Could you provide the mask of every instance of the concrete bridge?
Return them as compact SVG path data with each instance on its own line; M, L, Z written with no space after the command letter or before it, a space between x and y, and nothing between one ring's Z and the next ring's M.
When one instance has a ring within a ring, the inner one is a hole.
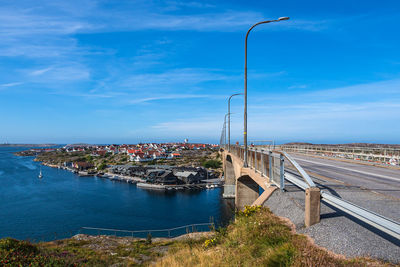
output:
M223 161L223 167L225 179L224 194L224 198L235 198L235 209L242 209L247 205L263 205L274 192L278 190L285 192L285 181L301 189L304 193L304 225L308 227L320 222L321 206L321 202L362 222L390 236L396 240L400 241L400 224L396 221L348 201L333 192L324 186L324 191L318 187L307 173L294 159L294 158L284 151L253 147L248 149L247 153L248 167L244 167L245 148L240 146L222 146L220 151Z
M237 146L232 146L229 151L226 149L221 149L221 153L223 161L223 167L225 180L224 191L224 198L235 198L235 208L241 210L246 206L257 205L262 205L273 193L276 189L284 190L285 171L284 166L285 159L289 161L294 168L305 178L304 182L300 180L296 182L305 188L305 215L304 222L307 227L319 222L320 220L320 191L311 180L303 169L285 152L259 150L261 151L252 150L248 151L249 159L249 167L243 167L244 149Z

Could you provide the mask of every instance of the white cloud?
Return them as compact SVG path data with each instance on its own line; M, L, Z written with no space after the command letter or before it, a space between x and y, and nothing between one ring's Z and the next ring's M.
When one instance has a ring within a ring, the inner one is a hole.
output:
M255 22L267 18L264 14L258 11L247 11L227 9L217 9L201 2L173 2L165 4L156 5L150 2L142 1L131 3L127 2L116 5L111 5L103 1L70 1L62 2L41 0L34 8L29 1L22 1L14 4L4 5L0 8L0 38L3 42L0 46L0 55L6 56L23 55L28 57L65 55L65 53L74 53L77 48L72 35L79 33L87 33L121 31L164 30L177 31L181 30L202 31L243 31ZM307 30L316 30L323 24L328 22L320 20L310 21L304 20L288 21L264 28L273 30L285 28L291 28ZM168 11L170 6L190 6L199 12L188 15ZM49 52L44 54L43 50Z
M254 99L258 102L279 103L287 103L293 101L298 104L301 100L305 104L312 102L327 102L349 100L347 101L362 102L366 99L372 100L387 99L392 99L397 96L400 97L400 79L393 79L391 80L387 80L341 87L328 89L311 89L304 92L299 91L297 92L279 92L275 93L271 92L266 96L258 96Z
M185 87L198 85L203 82L214 81L220 81L233 78L225 74L222 74L222 71L218 70L211 69L181 68L183 69L175 69L169 70L165 72L159 73L149 73L133 75L120 82L119 85L123 87L129 88L133 90L151 89L170 88L176 87L176 89L181 89Z
M143 98L139 98L132 100L129 101L130 104L134 104L141 103L156 101L163 100L173 100L182 99L201 98L207 98L214 97L216 96L207 95L183 94L173 94L169 95L166 95L150 97Z
M249 99L248 114L248 127L249 139L273 139L278 141L285 140L297 141L302 140L319 140L323 142L329 140L359 141L364 140L369 141L378 140L395 142L400 134L400 126L397 122L400 115L400 91L394 92L400 82L396 80L357 85L327 90L320 90L313 93L314 97L310 98L310 93L301 93L294 95L292 100L288 100L286 95L282 95L274 100L261 105L254 104L254 99ZM192 114L185 119L156 124L152 128L161 130L165 134L169 136L189 136L218 139L223 122L223 114L219 112L207 117L197 117ZM242 140L243 124L243 115L241 111L232 117L231 125L232 140ZM349 97L344 103L341 98L330 97L336 94L343 95L347 92ZM383 98L376 97L378 91L380 96L392 92ZM391 125L390 129L386 125ZM376 138L371 140L372 136Z
M64 64L40 69L31 69L23 70L22 72L27 74L27 80L33 83L49 84L53 84L56 82L68 82L85 81L90 78L90 70L86 66L76 62L65 62ZM53 87L57 87L56 85Z
M48 68L36 70L31 72L30 75L34 76L38 76L43 74L53 69L54 68L50 67Z
M12 82L14 83L10 83L0 84L0 87L12 87L17 86L23 84L22 82Z

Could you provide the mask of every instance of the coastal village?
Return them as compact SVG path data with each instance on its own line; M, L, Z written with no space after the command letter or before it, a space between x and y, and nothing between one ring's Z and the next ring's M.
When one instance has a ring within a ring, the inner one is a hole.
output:
M218 153L218 145L208 144L194 144L186 143L148 143L129 145L122 144L102 145L79 144L69 145L57 148L34 148L16 153L20 156L36 156L35 161L40 161L44 165L56 168L69 170L76 173L80 176L93 176L134 183L139 187L150 189L163 189L208 188L219 186L223 182L220 178L222 174L221 163Z

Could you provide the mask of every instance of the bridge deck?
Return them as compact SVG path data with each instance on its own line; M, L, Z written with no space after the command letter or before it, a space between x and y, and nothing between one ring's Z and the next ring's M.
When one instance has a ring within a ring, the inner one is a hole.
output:
M365 188L400 199L400 170L361 164L341 161L298 154L291 154L294 159L310 174L319 174L314 176L318 177L326 178L332 178L336 180L341 181L352 186L357 186L361 188Z

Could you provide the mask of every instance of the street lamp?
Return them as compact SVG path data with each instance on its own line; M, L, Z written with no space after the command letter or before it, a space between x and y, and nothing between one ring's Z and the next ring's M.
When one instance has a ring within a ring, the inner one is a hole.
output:
M248 158L247 137L247 42L248 36L251 30L258 25L263 24L274 22L277 22L285 20L289 20L289 17L281 17L275 20L262 21L257 23L250 27L246 34L245 41L245 57L244 78L244 150L245 148L244 155L244 167L248 167Z
M229 116L234 113L226 113L224 119L224 123L223 128L224 134L223 132L224 136L224 145L226 145L226 118L227 116L231 117Z
M232 97L234 96L243 95L243 93L235 93L237 94L233 94L229 97L228 102L228 115L229 113L228 118L228 151L230 151L230 102Z

